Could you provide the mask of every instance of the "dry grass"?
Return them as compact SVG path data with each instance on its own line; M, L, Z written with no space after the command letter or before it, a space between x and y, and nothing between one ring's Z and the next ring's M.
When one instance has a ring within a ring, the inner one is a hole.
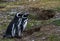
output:
M56 9L60 7L60 0L37 0L33 2L32 0L31 2L24 0L26 1L21 0L23 1L12 2L6 3L8 4L3 4L4 7L5 5L7 9L8 6L8 8L15 7L22 5L26 6L27 5L29 7L35 7L47 9L54 9L52 8ZM5 8L4 8L1 10L5 10ZM0 4L1 5L2 7L2 4Z
M33 4L29 4L31 5L29 6L36 7L47 9L55 8L60 7L59 3L60 5L60 1L47 1L43 2L45 1L41 1Z

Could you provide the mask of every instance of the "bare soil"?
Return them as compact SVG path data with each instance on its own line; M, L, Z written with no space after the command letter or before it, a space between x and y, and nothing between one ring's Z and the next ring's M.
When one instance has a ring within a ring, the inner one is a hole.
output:
M60 26L56 26L52 24L47 24L49 25L45 25L38 27L34 27L28 30L26 30L23 32L23 36L20 38L14 38L14 41L48 41L49 36L52 34L58 35L59 37L60 33ZM6 31L0 31L0 37L2 40L3 37L3 33ZM12 39L13 39L13 38L12 37Z

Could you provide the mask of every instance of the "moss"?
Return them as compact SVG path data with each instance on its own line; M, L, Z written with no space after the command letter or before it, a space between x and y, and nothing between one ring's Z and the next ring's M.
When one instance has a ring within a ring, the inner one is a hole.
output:
M59 36L52 34L49 36L49 41L60 41L60 40Z
M9 39L5 38L7 39L1 39L0 37L0 41L14 41L14 39L11 39L7 38Z
M56 20L52 22L54 24L58 26L60 26L60 20Z

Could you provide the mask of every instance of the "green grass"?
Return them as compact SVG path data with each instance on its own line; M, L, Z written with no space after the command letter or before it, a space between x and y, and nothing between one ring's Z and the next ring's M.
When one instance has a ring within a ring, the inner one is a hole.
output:
M6 38L2 39L4 38L0 38L0 41L16 41L13 39L11 39L7 38L9 39Z
M53 20L37 20L33 19L29 21L27 25L27 29L29 29L33 26L39 26L49 24L53 22Z
M57 20L53 21L54 24L58 26L60 26L60 20Z
M55 10L60 12L60 7L56 7Z
M30 20L32 21L29 21L27 25L27 29L29 29L34 26L37 26L41 24L41 21L34 20Z
M3 30L5 30L7 28L8 24L9 23L5 23L0 26L0 31Z
M14 39L0 39L0 41L14 41Z
M59 36L58 36L54 34L50 35L48 39L50 40L48 41L60 41L60 40Z
M7 3L9 2L0 2L0 6L7 6Z

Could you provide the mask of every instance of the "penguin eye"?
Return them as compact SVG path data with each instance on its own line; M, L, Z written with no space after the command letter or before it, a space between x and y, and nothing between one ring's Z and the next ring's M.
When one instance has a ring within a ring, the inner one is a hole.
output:
M18 17L22 17L23 14L18 14Z
M18 16L22 16L22 14L18 14Z
M29 15L27 14L22 17L27 17Z
M25 14L24 17L27 17Z

